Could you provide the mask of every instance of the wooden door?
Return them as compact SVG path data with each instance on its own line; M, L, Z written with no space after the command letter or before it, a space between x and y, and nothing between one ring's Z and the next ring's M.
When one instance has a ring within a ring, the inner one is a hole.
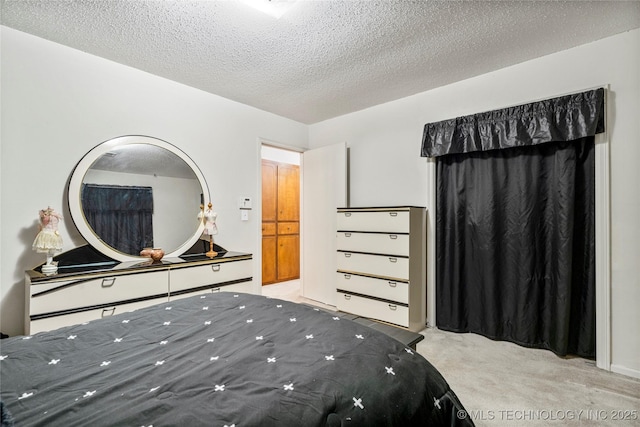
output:
M277 243L275 229L275 224L271 223L263 223L262 230L263 235L262 238L262 279L263 283L273 283L277 281Z
M276 268L277 260L276 252L277 246L276 238L277 198L277 165L271 162L263 161L262 164L262 279L263 283L273 283L277 281L277 272Z
M277 187L277 221L299 221L300 199L300 191L299 166L286 164L278 164Z
M288 280L300 278L300 247L299 228L300 206L300 187L299 166L295 165L280 163L268 160L262 160L262 204L263 208L262 229L262 285Z
M277 164L273 162L262 160L262 222L275 222L277 218L277 191L278 187L277 180L278 175Z
M277 281L293 280L299 278L299 259L300 255L299 244L299 235L279 235L277 238Z

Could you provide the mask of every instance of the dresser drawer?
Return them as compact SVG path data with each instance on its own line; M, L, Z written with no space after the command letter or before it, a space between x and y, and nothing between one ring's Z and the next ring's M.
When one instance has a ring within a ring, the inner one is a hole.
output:
M337 278L336 285L337 289L374 297L380 298L405 304L409 304L409 283L368 277L345 273L337 273Z
M337 299L337 306L338 310L358 315L363 317L372 318L399 325L409 328L409 311L408 307L387 302L367 298L349 294L342 292L338 292Z
M132 303L123 304L97 309L93 309L85 311L63 315L33 320L30 322L30 328L26 333L33 334L44 331L47 331L70 325L78 324L112 316L118 314L135 310L157 304L168 302L166 295L164 298L153 299Z
M368 254L364 254L352 252L337 252L337 266L338 270L347 272L364 273L370 275L401 279L402 280L409 280L409 259L404 257Z
M254 293L253 290L253 283L250 279L249 281L231 284L229 285L217 286L209 288L186 293L176 294L171 294L169 299L172 301L179 299L186 298L197 295L208 295L213 293L224 292Z
M410 230L410 211L342 211L337 213L337 230L342 231L361 231L378 232L401 233L408 233Z
M337 249L347 251L365 252L409 256L409 234L379 233L347 232L337 232Z
M170 292L176 292L194 288L248 278L252 276L252 260L248 259L246 260L217 263L191 267L177 268L170 270Z
M165 270L158 272L147 272L143 274L113 275L92 279L54 282L40 285L31 285L30 315L44 314L54 312L120 302L140 298L146 298L155 296L166 295L168 291L168 274Z

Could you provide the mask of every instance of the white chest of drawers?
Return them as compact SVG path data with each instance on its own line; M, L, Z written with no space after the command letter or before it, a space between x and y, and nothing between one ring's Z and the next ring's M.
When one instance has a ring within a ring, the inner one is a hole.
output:
M25 275L25 335L85 322L192 295L222 291L241 292L252 292L252 255L229 252L223 256L210 259L203 257L167 260L157 264L143 262L135 264L117 263L97 266L92 268L81 265L59 269L59 274L46 276L35 270L28 270Z
M337 308L342 311L398 325L416 331L424 329L426 322L426 209L421 207L382 207L378 208L338 208L337 229Z

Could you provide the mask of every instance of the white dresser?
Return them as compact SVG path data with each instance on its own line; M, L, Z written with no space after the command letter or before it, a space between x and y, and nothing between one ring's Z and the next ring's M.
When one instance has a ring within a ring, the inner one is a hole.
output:
M337 308L341 311L398 325L418 332L426 327L426 209L422 207L380 207L378 208L339 208L337 215Z
M146 261L134 263L79 263L59 268L59 273L51 276L44 275L36 269L25 272L25 335L81 323L192 295L224 291L252 293L252 255L229 252L212 259L203 256L187 258L163 259L161 263Z

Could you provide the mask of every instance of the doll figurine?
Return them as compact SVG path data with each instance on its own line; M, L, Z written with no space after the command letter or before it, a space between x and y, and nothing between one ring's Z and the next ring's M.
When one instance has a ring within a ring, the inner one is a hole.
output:
M205 209L204 218L205 224L204 233L210 235L214 235L218 233L217 224L216 226L217 213L212 210L212 204L209 202L207 211Z
M213 211L211 202L208 203L208 207L205 211L203 206L201 204L201 211L198 216L198 219L204 223L203 235L204 234L209 236L210 249L205 255L211 258L215 257L218 253L213 250L213 238L212 236L218 233L217 224L216 226L217 213Z
M40 230L35 239L32 246L34 250L40 253L47 253L51 251L58 252L62 250L62 238L58 231L58 224L63 217L50 207L49 207L39 211Z
M57 270L57 265L52 262L53 254L62 250L63 246L62 238L58 231L58 224L63 217L53 209L49 207L39 211L40 230L37 235L33 243L32 247L37 253L47 253L47 262L42 268L43 273L55 273Z
M204 223L204 228L203 233L207 235L214 235L218 233L217 224L216 226L217 213L212 210L212 205L210 202L207 209L200 212L197 218Z

